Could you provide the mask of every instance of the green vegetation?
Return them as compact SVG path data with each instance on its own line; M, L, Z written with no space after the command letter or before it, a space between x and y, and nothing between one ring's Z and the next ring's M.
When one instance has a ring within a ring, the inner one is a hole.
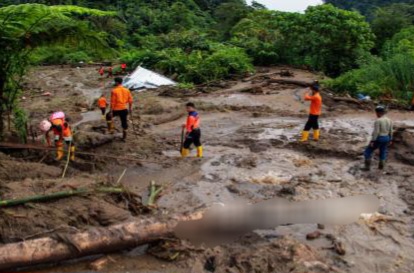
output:
M25 72L28 65L51 64L69 64L107 60L125 62L132 68L140 64L172 77L186 86L229 78L235 75L242 75L252 71L254 65L292 65L309 68L335 78L327 83L334 91L369 94L374 97L385 96L407 101L413 91L413 80L411 76L414 57L414 0L399 1L381 0L370 1L326 0L327 4L308 8L304 14L270 11L256 2L249 6L244 0L162 0L156 1L136 0L4 0L0 4L0 95L2 99L0 114L14 113L20 78ZM0 121L0 132L4 128Z
M29 64L30 59L29 57L33 50L40 47L64 44L73 47L80 45L84 47L92 47L103 52L107 51L107 46L105 41L100 33L92 30L87 20L79 18L109 16L113 16L113 13L72 6L56 6L52 7L38 4L26 4L28 5L9 6L0 8L0 99L0 136L4 129L3 118L6 111L10 114L15 113L18 121L23 118L16 109L16 102L20 88L19 84Z

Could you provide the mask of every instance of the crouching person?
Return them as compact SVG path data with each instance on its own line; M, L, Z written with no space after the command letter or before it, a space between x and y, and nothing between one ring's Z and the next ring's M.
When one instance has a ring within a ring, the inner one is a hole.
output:
M75 160L75 146L72 131L70 126L64 116L60 117L56 116L54 112L49 120L43 120L40 125L40 129L45 133L46 140L49 147L52 147L52 143L50 138L50 134L53 133L54 137L54 145L56 148L56 160L60 161L64 156L64 144L65 142L70 153L70 160L73 161Z

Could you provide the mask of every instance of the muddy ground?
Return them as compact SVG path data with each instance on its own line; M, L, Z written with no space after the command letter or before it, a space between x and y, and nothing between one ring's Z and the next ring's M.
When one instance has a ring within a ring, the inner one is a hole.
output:
M414 164L414 122L412 113L394 110L389 113L399 127L386 170L360 171L363 149L367 143L374 119L372 105L339 99L324 90L324 113L321 119L321 142L298 143L298 138L307 116L308 103L303 102L304 87L293 84L273 83L274 79L287 79L277 74L286 68L259 69L257 76L214 84L194 90L180 90L172 88L134 93L135 105L127 142L120 141L120 131L114 135L106 135L105 124L95 106L95 101L102 92L109 94L112 81L98 77L97 67L72 68L42 67L33 71L27 76L22 104L30 114L30 124L34 131L38 122L51 110L64 110L76 127L75 140L80 152L96 154L78 154L76 162L70 164L65 178L61 179L64 162L55 162L50 152L42 151L3 150L0 154L0 186L1 200L81 188L116 187L121 173L127 170L120 183L130 194L90 194L43 203L35 203L0 210L0 242L7 243L82 230L92 226L106 226L157 213L174 215L189 212L221 202L226 203L237 199L252 203L277 197L295 201L332 198L372 193L380 198L381 208L377 214L363 217L356 223L344 226L290 225L248 234L235 243L214 248L196 248L185 242L167 241L111 255L102 268L90 268L91 262L99 256L56 265L39 267L37 272L76 272L88 270L103 272L353 272L414 272L414 242L413 238L414 198L413 184ZM181 125L186 117L183 106L188 101L194 101L200 109L205 157L181 159L179 155ZM158 210L150 212L141 206L148 194L148 185L151 180L166 187L158 202ZM320 76L305 71L289 69L294 75L289 80L310 81ZM308 240L306 235L316 231L316 239ZM41 137L34 141L34 145L44 145ZM41 96L48 91L51 96Z

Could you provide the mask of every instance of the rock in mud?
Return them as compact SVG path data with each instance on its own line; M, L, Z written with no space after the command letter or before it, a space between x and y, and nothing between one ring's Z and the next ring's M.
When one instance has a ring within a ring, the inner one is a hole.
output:
M76 145L80 148L93 148L98 147L111 142L115 139L115 135L104 135L100 133L80 131L74 136Z
M314 240L320 238L322 234L320 231L314 231L314 232L307 234L306 237L307 240Z
M242 240L240 243L226 246L219 247L205 251L198 259L202 259L204 266L204 272L227 273L231 272L240 273L263 272L281 273L290 272L296 273L311 272L332 272L332 267L319 257L316 250L308 246L288 238L277 239L270 242L257 242L258 239L253 236L252 240L256 241L249 243Z

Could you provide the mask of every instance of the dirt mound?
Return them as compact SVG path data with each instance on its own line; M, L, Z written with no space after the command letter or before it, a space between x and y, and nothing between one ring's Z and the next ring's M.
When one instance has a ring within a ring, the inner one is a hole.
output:
M414 128L401 127L396 129L396 131L394 135L394 145L392 148L394 151L395 158L406 164L413 165L414 165Z
M2 160L0 157L0 183L6 181L11 181L22 180L26 178L40 179L51 178L57 178L61 176L62 172L61 168L46 165L38 163L25 162L21 162L16 160Z
M251 234L252 238L244 238L241 243L227 246L219 247L205 251L202 256L198 258L191 272L199 273L203 272L226 273L244 273L259 272L263 273L290 272L300 273L305 272L332 272L336 269L329 265L318 255L316 250L308 246L286 237L280 239L276 239L269 242L262 240Z
M0 243L6 243L14 242L31 238L41 237L49 233L69 232L86 229L91 226L107 226L127 220L131 217L139 212L140 198L130 194L90 192L83 194L65 198L56 199L52 201L39 203L28 203L25 205L16 206L2 209L1 213L0 228L1 232ZM102 183L96 183L94 177L85 176L74 179L56 180L45 180L27 179L23 181L13 182L3 185L1 199L7 200L31 196L48 194L79 189L94 189L102 186Z

